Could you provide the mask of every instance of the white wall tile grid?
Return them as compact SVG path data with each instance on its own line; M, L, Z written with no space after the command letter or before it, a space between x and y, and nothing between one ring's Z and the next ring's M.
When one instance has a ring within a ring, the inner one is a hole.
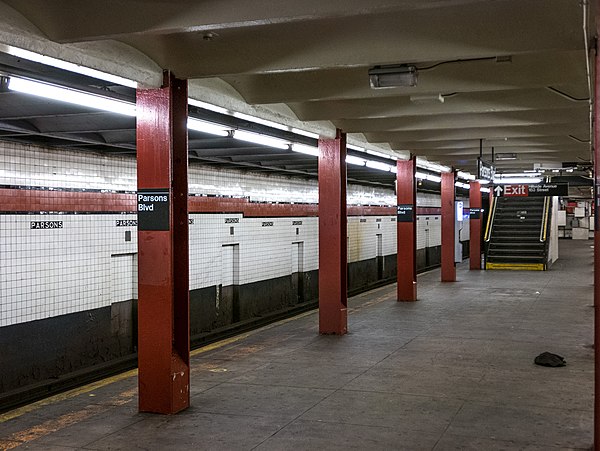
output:
M119 191L136 191L136 162L134 158L60 150L0 141L0 185L53 187L58 188L101 189ZM200 194L247 198L252 201L268 202L318 203L318 186L316 180L306 180L275 175L254 174L228 169L209 168L197 165L191 165L189 171L189 191L193 194ZM349 185L347 196L349 205L395 205L395 198L393 190L355 185Z
M130 299L136 295L136 270L137 235L135 227L115 227L116 219L135 219L135 215L54 215L0 215L0 326L7 325L106 306L114 302ZM62 223L60 228L44 229L31 229L31 223L37 221L56 221ZM131 241L125 241L125 230L131 231Z
M137 231L135 226L123 227L116 225L117 220L136 220L136 214L68 214L16 215L0 215L0 327L105 306L137 296ZM190 227L190 290L229 283L230 271L223 271L229 264L224 246L238 244L240 256L239 283L244 284L291 274L298 247L292 243L302 242L304 272L318 269L318 217L284 218L245 218L238 214L191 214L194 222ZM39 186L61 188L80 188L135 191L135 162L131 159L61 151L17 144L0 142L0 185ZM215 171L200 167L190 169L190 191L200 194L244 194L257 201L314 202L317 181L306 181L282 177L255 175L232 171ZM349 217L349 262L374 258L377 252L377 234L381 234L383 256L396 253L396 225L391 216ZM349 194L370 204L393 205L396 197L389 191L350 185ZM419 217L418 243L423 241L422 223L427 226L427 239L430 246L439 245L439 226L426 224ZM53 229L31 229L31 221L62 221L62 227ZM417 205L439 206L439 196L419 193ZM238 222L226 222L226 218L235 218ZM130 241L126 241L126 232L130 232Z

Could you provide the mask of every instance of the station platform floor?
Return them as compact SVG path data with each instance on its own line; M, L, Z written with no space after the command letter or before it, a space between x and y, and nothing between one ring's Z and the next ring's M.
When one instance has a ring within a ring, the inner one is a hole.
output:
M438 269L422 275L418 279L418 303L396 303L394 284L349 299L349 333L344 336L319 336L316 310L194 351L192 359L191 408L174 416L137 413L137 376L133 371L74 390L0 416L0 449L63 450L310 450L352 449L363 450L418 449L526 450L587 449L592 445L593 415L593 258L592 241L560 241L560 258L549 271L470 271L465 263L458 266L456 283L441 283ZM536 367L534 357L546 350L564 356L568 366L559 368Z

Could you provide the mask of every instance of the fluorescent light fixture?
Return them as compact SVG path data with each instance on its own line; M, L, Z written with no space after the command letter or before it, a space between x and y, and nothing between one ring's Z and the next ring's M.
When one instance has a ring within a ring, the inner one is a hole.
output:
M7 53L11 55L31 61L54 67L76 73L107 81L124 86L127 86L133 88L137 88L137 82L129 79L86 67L75 64L20 48L8 46Z
M49 84L15 77L10 77L8 89L13 91L68 103L101 110L129 116L136 116L136 105L132 103L100 96Z
M441 182L441 177L435 175L419 172L418 171L414 174L416 179L432 181L432 182L439 183Z
M416 160L417 167L426 168L426 166L428 163L428 161L420 157L417 157Z
M490 183L490 181L488 180L480 180L482 179L478 180L481 186L482 185L486 185Z
M310 155L317 157L319 156L319 149L316 147L301 144L295 143L290 147L292 151L305 154Z
M367 167L378 170L389 172L391 171L392 167L391 165L377 161L367 160L366 165Z
M240 140L257 144L285 150L289 148L290 144L289 142L278 138L273 137L245 131L241 130L236 130L233 134L233 138Z
M455 182L455 185L461 188L469 190L470 189L470 185L468 183L460 182Z
M365 152L372 155L397 161L398 159L397 157L392 155L386 154L382 152L366 149Z
M229 115L233 115L234 117L282 130L290 131L293 133L317 139L319 138L319 134L291 127L268 120L262 119L245 113L233 112L225 108L202 101L190 98L188 98L188 104L194 106L219 113Z
M517 154L515 153L496 153L494 157L494 159L499 161L512 160L516 160L517 158Z
M534 172L532 173L528 172L524 172L522 173L504 173L496 174L494 180L499 179L505 178L524 177L539 177L541 174L538 172Z
M243 113L233 112L233 116L237 118L246 120L263 125L274 128L287 131L288 127L284 125L271 121L263 119Z
M429 169L436 172L450 172L451 170L451 168L450 167L435 163L428 163L428 169Z
M441 177L429 174L426 174L426 180L431 181L435 183L441 183Z
M481 187L480 190L481 192L490 193L490 188L485 187Z
M228 114L229 116L229 110L209 103L190 98L188 98L188 104L194 106L208 110L223 114Z
M411 95L410 97L410 101L415 104L427 104L440 103L444 103L444 98L442 94L438 94L434 95Z
M187 125L188 129L214 135L221 136L225 137L229 135L229 129L221 125L211 123L194 118L188 117Z
M435 163L430 162L427 160L418 157L416 161L417 161L417 167L419 167L440 173L443 172L450 172L451 168L450 167Z
M494 182L496 184L534 184L539 183L543 180L541 178L525 177L514 177L512 178L508 178L496 179L495 177Z
M467 172L460 171L457 172L458 177L466 180L471 180L473 181L477 178L475 176Z
M291 132L297 134L313 138L317 139L319 138L319 134L292 127L291 130Z
M417 85L418 74L417 69L414 65L404 65L396 65L376 66L368 70L369 79L371 88L376 89L380 88L403 87L413 87Z
M367 160L351 155L347 155L345 160L347 164L350 164L360 166L365 166L367 162L365 161Z
M347 144L347 149L349 149L357 151L362 152L382 158L383 158L395 161L397 160L397 157L381 152L369 149L355 145L351 144Z
M347 144L347 149L355 150L357 151L364 152L365 150L365 148L350 144Z

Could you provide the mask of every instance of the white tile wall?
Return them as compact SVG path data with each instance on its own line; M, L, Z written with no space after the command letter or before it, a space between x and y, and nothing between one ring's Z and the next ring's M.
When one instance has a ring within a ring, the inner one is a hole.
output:
M428 247L441 246L441 215L425 215L423 216L418 216L417 221L417 249L422 249Z
M120 191L135 191L137 187L135 158L60 150L8 142L0 142L0 185L39 186L59 188L75 188L102 189ZM318 203L318 187L317 180L307 180L276 175L251 174L240 171L191 165L189 171L189 192L195 194L206 194L249 198L253 201L311 203ZM393 190L355 185L349 185L347 189L348 205L395 205L395 196Z
M348 261L353 262L375 258L377 255L377 235L382 234L382 252L383 256L395 254L397 241L396 236L396 222L391 220L394 216L375 216L357 217L353 216L348 218Z
M112 255L125 254L135 254L137 247L136 228L116 227L116 219L136 219L134 215L0 215L0 326L101 307L123 299L124 292L136 293L131 281L135 277L134 260L116 263ZM32 221L62 221L63 228L41 230L29 228ZM127 271L130 282L124 282L123 277L117 274L117 268ZM125 230L132 230L132 241L125 242Z
M137 227L116 227L116 220L136 220L136 214L26 215L0 215L0 327L105 306L137 296ZM291 274L294 268L294 242L303 241L303 271L318 270L318 217L282 218L245 218L240 214L190 214L194 222L190 226L190 289L231 283L233 269L227 245L239 244L239 283L244 284ZM135 160L121 157L109 157L0 142L0 185L14 185L134 191L136 187ZM300 202L317 202L317 181L251 174L228 170L216 170L195 166L190 168L190 193L243 196L255 201ZM390 216L349 217L349 262L375 258L377 248L376 234L382 233L382 254L389 255L396 253L396 224ZM394 205L396 201L393 191L352 185L348 189L349 204ZM439 216L425 220L419 217L418 242L420 247L439 245ZM30 221L64 221L61 229L31 230ZM439 206L439 196L419 193L418 206ZM131 231L131 241L125 241L125 231ZM238 222L226 223L225 218L232 218ZM301 221L302 225L293 225L292 221Z
M439 195L430 193L417 193L417 206L422 207L441 207L441 198Z
M310 271L318 268L318 218L245 218L240 214L191 214L195 224L190 225L190 290L219 284L230 285L231 264L229 260L224 261L222 256L230 252L222 248L234 244L238 244L240 254L239 283L244 284L289 275L292 271L292 242L303 241L304 259L304 271ZM226 223L226 219L238 219L238 223ZM292 221L302 221L302 225L292 225ZM234 235L230 234L230 227L234 227ZM262 223L273 224L272 226L263 226ZM300 233L296 236L296 228Z
M38 186L60 188L78 188L135 191L137 183L135 159L130 157L106 156L100 154L49 149L37 146L6 142L0 142L0 185Z

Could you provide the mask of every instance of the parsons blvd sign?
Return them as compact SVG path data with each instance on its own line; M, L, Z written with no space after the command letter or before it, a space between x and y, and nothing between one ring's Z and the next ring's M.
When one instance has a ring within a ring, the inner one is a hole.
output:
M496 185L493 190L495 196L500 197L525 197L548 196L568 196L568 183L543 183L541 184L518 184Z

